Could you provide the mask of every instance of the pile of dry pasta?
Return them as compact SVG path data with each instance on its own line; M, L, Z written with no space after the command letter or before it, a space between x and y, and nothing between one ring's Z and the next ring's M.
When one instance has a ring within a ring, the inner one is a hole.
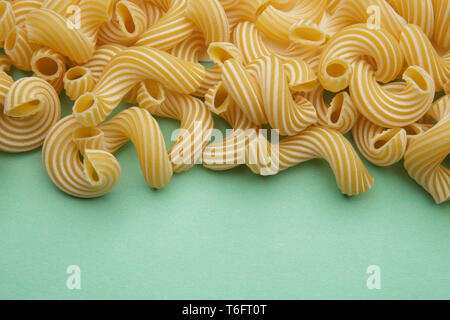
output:
M450 1L446 0L2 0L0 4L0 44L4 51L0 56L0 151L20 153L42 147L42 160L49 177L61 190L76 197L89 198L104 195L116 185L122 171L114 153L130 140L134 144L145 179L152 188L164 188L174 174L186 171L198 162L213 170L226 170L245 163L256 174L271 175L314 158L323 158L329 163L341 193L348 195L358 195L369 190L374 182L352 145L343 135L350 132L359 151L370 162L379 166L389 166L402 160L409 175L440 203L450 199L450 170L442 164L450 152ZM154 115L181 121L178 138L168 151ZM214 123L212 113L224 118L234 130L223 141L210 143ZM63 91L74 101L72 115L61 119L59 94ZM14 81L7 73L12 65L20 69L33 72L33 76ZM272 143L259 129L265 126L276 129L283 138L279 143ZM123 99L137 106L108 117ZM207 69L199 61L212 60L216 66ZM324 98L324 92L336 93L329 104Z

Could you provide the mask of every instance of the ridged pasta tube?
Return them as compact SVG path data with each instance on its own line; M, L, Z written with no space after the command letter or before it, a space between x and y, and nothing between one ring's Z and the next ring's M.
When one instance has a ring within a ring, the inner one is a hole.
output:
M107 150L113 152L121 146L123 141L131 140L135 148L138 155L144 177L148 184L153 188L161 189L167 185L172 177L173 171L166 148L163 136L158 124L148 111L139 108L133 107L122 112L99 127L105 134L105 146ZM116 145L116 141L122 142Z
M71 100L75 100L79 98L83 94L92 90L95 85L95 81L93 76L91 70L85 67L77 66L70 69L65 73L63 81L66 94Z
M189 94L195 91L200 85L205 75L205 68L199 64L196 64L181 60L167 53L156 49L141 47L134 47L123 51L112 59L105 69L93 92L82 95L75 103L73 108L74 114L79 121L86 126L90 126L97 125L105 119L120 102L124 95L142 80L151 79L160 82L168 88L179 93Z
M5 52L17 68L27 71L31 71L31 60L34 50L28 39L26 29L17 26L11 29L5 41L4 48Z
M187 5L187 0L150 0L150 2L162 8L166 13L155 23L141 35L136 43L137 46L144 46L156 48L162 50L168 50L172 48L182 41L188 38L194 30L194 24L186 17L185 12Z
M383 29L378 30L370 29L365 25L361 24L345 28L330 39L320 57L319 66L319 79L322 85L326 90L334 92L339 92L347 87L351 79L353 64L359 59L366 56L371 57L374 61L376 69L375 76L377 81L386 83L395 79L402 69L404 60L402 52L398 46L394 45L397 41L390 33Z
M409 66L420 66L433 77L437 91L441 91L448 80L450 79L450 59L447 60L439 56L438 53L423 31L417 25L407 24L402 31L400 39L400 46L404 54L406 61Z
M100 129L82 127L73 116L68 116L60 121L52 128L47 137L44 144L42 154L42 161L45 169L50 178L56 186L64 192L75 197L84 198L92 198L99 197L107 193L113 189L119 179L121 172L120 164L112 154L104 150L104 134ZM83 156L83 162L80 158L80 152Z
M450 97L447 95L434 103L431 113L436 117L437 124L429 130L413 139L409 145L405 154L404 166L411 177L429 193L431 194L437 204L450 200L450 170L441 164L450 152Z
M34 43L51 48L57 52L67 57L78 64L86 63L91 57L95 49L93 41L85 34L81 30L71 26L69 20L50 10L46 9L37 9L29 13L26 18L26 26L28 33L29 40Z
M40 48L34 52L31 61L31 68L35 76L45 80L51 84L55 89L58 94L62 91L63 85L63 80L66 69L66 63L64 57L60 54L49 48Z
M190 19L202 32L204 36L207 45L213 42L227 42L230 38L230 29L225 11L221 4L218 0L189 0L186 10L186 17Z
M356 144L362 155L370 162L378 166L389 166L396 163L402 159L406 150L408 140L407 137L407 132L401 128L386 129L375 124L374 124L362 116L361 116L352 131L353 137Z
M0 76L0 106L3 105L2 112L0 112L0 150L15 153L24 152L36 149L42 145L47 134L53 125L59 120L61 111L59 98L56 92L52 86L44 80L35 77L23 78L13 83L11 79L4 74ZM10 86L6 94L4 88Z
M433 80L429 74L421 68L416 66L409 67L403 74L403 78L406 82L392 84L381 85L376 81L375 74L372 66L361 59L355 65L350 87L350 92L353 100L359 111L368 119L379 126L389 128L400 127L404 127L417 121L423 117L430 107L434 98L435 88Z
M36 9L39 9L42 5L42 1L40 0L16 0L12 2L12 7L14 12L15 20L15 25L18 26L23 26L25 23L26 16L32 11Z
M126 0L119 0L115 5L114 16L112 20L102 25L99 31L98 40L100 44L115 44L130 45L135 43L139 36L146 30L147 18L144 11L134 2Z
M73 5L78 5L80 1L81 0L62 0L64 1L58 0L43 0L45 1L40 0L41 4L42 2L41 8L51 10L63 16L65 16L68 12L69 7Z
M11 67L12 63L12 62L7 55L4 55L0 54L0 72L4 71L5 72L9 71Z
M112 45L106 45L98 46L95 51L93 55L87 63L82 66L87 68L91 71L96 83L98 81L106 66L111 60L115 56L126 48L121 45L116 44Z
M116 0L80 0L79 4L80 12L80 31L90 39L94 43L96 42L99 29L102 24L111 20L113 13L113 5Z
M434 25L435 23L434 30L434 40L438 45L440 47L445 50L450 50L450 29L448 24L450 17L450 2L447 0L433 0L434 12Z
M314 106L316 110L318 118L318 125L325 126L334 129L344 134L350 131L354 126L359 116L359 113L356 106L350 96L347 92L341 92L335 96L334 96L329 106L323 99L324 91L323 87L319 84L318 84L311 93L306 94L305 96Z
M11 3L10 3L6 1L2 1L1 3L0 1L0 43L4 41L6 38L11 29L15 26L15 18L13 9Z

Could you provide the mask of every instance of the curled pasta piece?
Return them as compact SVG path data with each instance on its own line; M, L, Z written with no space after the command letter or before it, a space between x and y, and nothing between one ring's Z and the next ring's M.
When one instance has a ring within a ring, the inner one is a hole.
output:
M45 1L40 0L41 4L42 2L41 8L51 10L63 16L67 14L69 10L68 10L70 6L77 5L81 1L77 0L63 0L65 1L57 0L43 0Z
M97 39L97 36L100 26L106 22L110 21L112 17L115 0L80 0L79 6L80 10L80 31L91 40L91 42L95 43Z
M112 43L126 45L132 45L146 29L147 19L145 12L136 4L134 2L126 0L120 0L115 4L114 19L102 25L99 31L98 40L100 44L110 44Z
M15 18L13 9L11 3L10 3L6 1L2 1L1 3L0 1L0 42L3 42L6 38L10 31L15 25Z
M409 145L405 154L404 166L411 177L429 193L431 194L437 204L450 200L450 170L441 164L450 152L450 97L446 95L435 103L432 107L430 112L438 123L429 130L413 139Z
M85 34L81 30L74 27L69 20L48 9L37 9L29 13L26 18L26 26L28 33L29 40L34 43L48 47L65 56L78 64L86 63L91 57L94 51L94 42Z
M284 66L287 76L290 89L294 92L308 92L312 91L315 87L317 83L317 76L308 63L301 59L291 59L283 62Z
M430 39L433 37L434 27L434 17L433 0L387 0L390 5L408 22L406 23L414 24L420 26L424 32Z
M257 17L256 24L257 28L267 36L276 40L287 41L291 40L290 33L292 27L300 20L309 20L313 23L320 23L321 20L326 10L327 4L327 0L310 1L304 0L296 1L293 7L286 11L287 6L277 6L280 8L276 8L274 5L270 5ZM307 37L312 36L312 35L303 34ZM289 0L286 5L290 5ZM301 32L301 28L296 31Z
M245 21L249 21L255 23L259 15L270 5L275 2L271 0L241 0L237 1L231 8L228 4L224 6L229 22L231 28L233 29L235 25L241 22Z
M369 190L373 185L374 179L367 170L350 143L342 134L335 130L329 128L312 126L299 134L294 136L283 139L280 143L280 169L285 169L315 158L323 158L329 163L336 177L337 184L342 193L349 196L361 194Z
M52 86L44 80L34 77L20 79L11 85L4 99L3 112L0 113L0 150L15 153L24 152L36 149L42 145L47 134L51 128L60 119L60 103L58 95Z
M344 28L353 24L364 23L368 22L372 14L379 15L379 25L375 23L375 27L381 27L385 29L396 38L399 38L402 28L406 23L405 19L401 16L391 7L387 1L383 0L341 0L334 13L326 23L327 32L332 35ZM378 12L369 10L375 7Z
M26 31L24 28L16 26L9 33L5 41L4 49L6 53L16 67L23 70L27 71L31 71L31 60L33 53L33 48L29 42Z
M159 7L150 2L144 1L143 6L144 4L144 6L143 10L146 16L146 29L150 27L154 24L161 18L164 13L164 11Z
M409 67L402 76L406 83L393 83L382 86L378 84L375 78L373 67L365 61L361 60L355 64L354 70L350 86L350 92L353 100L362 114L368 119L374 123L386 128L403 127L416 122L424 116L430 107L435 95L435 88L433 80L429 74L421 68L416 66Z
M346 91L342 92L333 97L330 106L324 100L324 89L319 83L312 92L305 95L306 98L313 104L316 109L319 125L328 127L336 130L344 134L350 131L354 126L359 116L358 110L350 96Z
M318 24L313 21L305 19L301 19L294 24L293 24L289 30L289 39L295 43L301 45L305 47L317 47L323 45L327 40L327 36L325 32L320 28Z
M73 116L68 116L57 123L51 130L45 140L42 153L42 161L45 169L50 178L57 187L64 192L75 197L84 198L96 198L104 195L113 189L117 183L120 177L121 171L120 165L113 155L104 150L104 134L100 129L82 127ZM83 162L80 158L80 153L83 157Z
M294 135L317 122L317 115L314 107L310 102L303 98L298 101L295 101L290 91L286 72L281 61L277 58L273 56L267 56L255 60L249 67L258 80L262 93L264 112L271 127L275 129L279 129L281 135Z
M77 66L68 70L65 74L63 79L64 87L66 94L71 100L75 100L79 98L83 93L89 92L93 89L95 85L95 81L93 76L91 70L85 67Z
M230 38L230 30L227 17L224 9L218 0L189 0L186 10L186 15L203 33L207 45L213 42L227 42Z
M8 56L0 54L0 72L5 72L10 70L12 63Z
M32 11L36 9L39 9L42 5L42 1L40 0L16 0L12 2L12 7L14 12L15 20L15 25L18 26L23 26L25 23L26 16Z
M169 158L173 168L174 172L179 173L188 170L201 159L203 150L210 140L213 124L213 120L210 112L203 102L197 98L167 90L163 93L161 87L156 83L147 81L142 83L138 95L138 102L140 106L146 108L154 115L178 120L182 123L176 140L169 151Z
M450 18L450 5L449 1L445 0L433 0L434 12L434 21L435 25L434 32L434 40L437 44L437 45L445 50L450 50L450 32L448 22Z
M63 87L63 79L66 69L66 65L64 57L58 53L51 49L47 48L40 48L34 52L31 61L31 68L35 76L45 80L51 84L59 95Z
M167 185L172 177L173 171L166 148L163 136L158 124L149 112L143 109L133 107L122 112L99 127L105 134L105 142L106 150L113 152L119 148L129 139L134 145L140 161L142 171L145 179L149 185L153 188L161 189Z
M190 36L194 30L194 24L186 17L185 13L187 6L187 0L150 0L151 3L161 8L165 13L162 17L141 35L136 43L137 46L147 46L162 50L169 50Z
M91 72L96 83L98 81L106 66L110 62L112 58L125 49L125 46L114 44L116 45L104 45L97 47L97 48L93 55L87 63L82 66L88 68Z
M97 125L105 119L120 102L123 97L136 85L142 80L151 79L160 82L170 89L179 93L188 94L192 93L199 87L205 76L205 68L199 64L196 64L184 61L165 52L155 49L143 47L134 47L123 51L113 58L106 67L100 79L96 85L92 93L86 93L78 98L73 108L74 114L79 121L86 126L90 126Z
M255 24L249 21L245 21L236 25L233 31L232 36L233 43L239 48L243 56L245 63L247 64L256 59L261 57L266 56L271 54L271 52L264 42L260 33L257 29Z
M360 117L352 131L353 137L356 144L362 155L370 162L378 166L389 166L395 164L403 158L407 145L407 133L404 129L400 128L386 129L375 124L363 117Z
M360 24L345 28L330 39L320 57L319 66L319 79L323 87L328 90L334 92L338 92L348 87L352 73L352 65L360 58L366 56L370 56L374 61L376 69L375 76L377 81L388 82L396 79L403 66L403 56L402 52L398 46L394 45L397 41L392 35L383 29L378 30L370 29L365 25Z
M450 61L440 57L430 41L422 30L417 25L407 24L403 30L400 39L400 46L405 56L406 61L409 66L420 66L432 76L436 86L436 90L438 91L442 90L447 81L450 79Z

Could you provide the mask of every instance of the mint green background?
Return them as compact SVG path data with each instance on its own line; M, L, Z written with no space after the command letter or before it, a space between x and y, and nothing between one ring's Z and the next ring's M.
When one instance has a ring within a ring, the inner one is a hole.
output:
M386 168L378 168L366 163L376 182L372 190L361 196L350 198L340 195L329 166L323 160L315 160L270 177L258 177L245 167L226 172L218 173L199 167L175 176L167 188L159 191L150 190L143 179L134 147L128 144L116 154L122 166L122 177L114 190L104 197L93 200L81 200L65 195L52 184L42 167L40 150L18 155L0 153L0 299L73 299L114 298L137 299L373 299L407 298L450 299L450 203L436 206L431 197L409 178L401 164ZM71 291L66 288L66 267L79 264L82 274L82 289ZM382 272L382 290L369 291L366 286L368 265L379 265ZM169 147L171 132L179 126L176 121L159 119ZM69 115L72 103L63 96L63 114ZM215 124L223 130L227 126L218 119Z

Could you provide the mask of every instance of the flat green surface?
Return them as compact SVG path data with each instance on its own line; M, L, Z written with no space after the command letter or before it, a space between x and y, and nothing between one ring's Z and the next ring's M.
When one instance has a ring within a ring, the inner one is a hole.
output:
M409 178L401 164L388 168L379 168L366 164L376 181L374 188L364 195L352 198L345 197L340 194L329 166L323 160L315 160L270 177L255 176L246 166L219 174L200 167L174 177L166 190L154 191L147 186L142 176L134 147L128 143L117 155L122 167L122 176L116 188L106 196L96 200L81 200L65 195L54 186L43 169L39 150L20 155L0 154L0 299L31 298L90 299L94 298L201 299L240 299L421 298L450 299L450 203L436 206L431 197ZM81 290L68 290L66 286L66 267L77 264L81 269ZM366 268L377 264L381 269L381 290L368 290ZM160 123L168 144L172 130L177 128L178 122L161 119ZM70 113L71 102L65 97L63 113ZM218 127L225 128L223 122L218 122Z

